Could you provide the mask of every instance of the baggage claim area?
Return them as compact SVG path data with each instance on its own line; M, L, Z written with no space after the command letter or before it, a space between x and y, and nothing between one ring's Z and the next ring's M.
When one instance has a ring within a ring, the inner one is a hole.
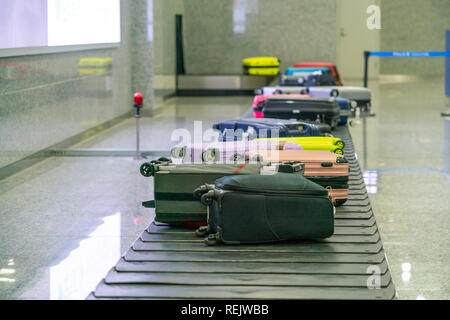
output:
M450 9L449 1L309 0L275 2L267 0L202 1L198 0L92 0L88 2L7 0L0 21L0 254L0 300L215 300L449 300L450 180L448 171L450 162ZM199 315L193 304L186 304L177 315ZM254 315L271 313L256 301ZM228 310L231 315L243 310Z

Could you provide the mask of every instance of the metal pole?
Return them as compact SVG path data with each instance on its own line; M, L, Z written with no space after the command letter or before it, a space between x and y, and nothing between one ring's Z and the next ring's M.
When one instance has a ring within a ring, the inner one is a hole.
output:
M365 171L367 168L367 127L366 118L365 115L362 119L363 139L363 156L364 158L363 165ZM367 88L368 84L368 64L370 55L370 51L364 51L364 87Z
M140 120L139 108L137 108L137 114L135 115L136 119L136 155L135 159L142 159L142 157L140 155L140 123L139 118Z
M364 161L363 170L367 170L367 132L366 119L364 116L362 119L363 138L363 153Z
M364 87L367 88L368 76L368 62L370 54L370 51L364 51Z
M134 107L136 108L136 112L135 116L136 120L136 154L135 159L137 160L142 159L140 152L140 122L139 120L141 116L140 115L140 110L143 106L143 98L141 93L135 93L134 98Z

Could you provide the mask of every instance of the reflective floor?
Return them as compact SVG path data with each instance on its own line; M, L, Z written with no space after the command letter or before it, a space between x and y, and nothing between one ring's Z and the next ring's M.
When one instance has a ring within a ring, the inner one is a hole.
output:
M0 299L84 299L154 217L152 210L142 208L141 202L152 198L152 180L139 175L139 166L144 161L125 157L60 157L49 159L0 182ZM426 78L386 77L376 81L370 81L369 85L373 92L373 107L376 117L367 120L365 140L362 123L354 125L351 130L361 166L365 171L366 181L396 287L400 299L449 299L450 231L450 189L449 166L450 122L439 115L447 107L448 99L444 96L443 78ZM179 134L175 129L186 128L192 136L204 132L214 121L241 116L251 104L252 97L181 97L168 100L162 112L156 118L141 118L141 150L167 150L178 141L170 140ZM135 119L129 119L85 141L73 148L133 149L135 145ZM347 85L360 84L347 81Z

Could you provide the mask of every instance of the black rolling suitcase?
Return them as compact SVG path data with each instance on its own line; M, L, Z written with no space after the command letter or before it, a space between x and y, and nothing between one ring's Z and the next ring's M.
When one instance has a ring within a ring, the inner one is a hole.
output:
M340 108L335 98L299 98L291 97L288 95L284 95L280 96L272 96L266 99L263 104L263 111L264 117L268 118L291 119L298 119L308 121L317 121L328 124L333 128L337 126L340 121Z
M214 245L218 243L231 244L260 243L302 239L326 238L334 234L334 209L327 190L302 176L284 173L279 173L270 176L260 175L248 175L223 177L215 181L215 185L202 185L195 192L196 197L201 199L201 203L209 207L208 226L200 227L196 232L198 236L207 236L204 241L208 245Z

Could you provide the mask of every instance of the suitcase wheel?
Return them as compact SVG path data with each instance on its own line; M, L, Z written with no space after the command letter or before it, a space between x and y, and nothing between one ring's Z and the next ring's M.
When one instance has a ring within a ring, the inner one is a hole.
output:
M336 199L335 202L335 206L337 207L343 205L345 203L347 199Z
M140 167L140 172L143 176L148 177L152 176L155 172L155 170L153 164L148 162L144 162Z
M211 190L212 192L213 193L209 192L203 194L200 199L202 204L206 206L208 206L212 204L213 202L214 192L215 191Z
M348 161L344 156L342 157L337 157L336 159L336 163L348 163Z
M343 150L341 149L337 149L333 152L336 154L343 155Z
M344 142L343 141L339 141L336 143L336 147L337 146L341 149L345 148L344 147Z
M200 237L204 237L208 235L209 233L209 226L202 226L198 228L195 232L196 236Z
M213 246L217 244L216 234L215 236L215 234L211 234L209 235L204 240L205 244L209 246Z

